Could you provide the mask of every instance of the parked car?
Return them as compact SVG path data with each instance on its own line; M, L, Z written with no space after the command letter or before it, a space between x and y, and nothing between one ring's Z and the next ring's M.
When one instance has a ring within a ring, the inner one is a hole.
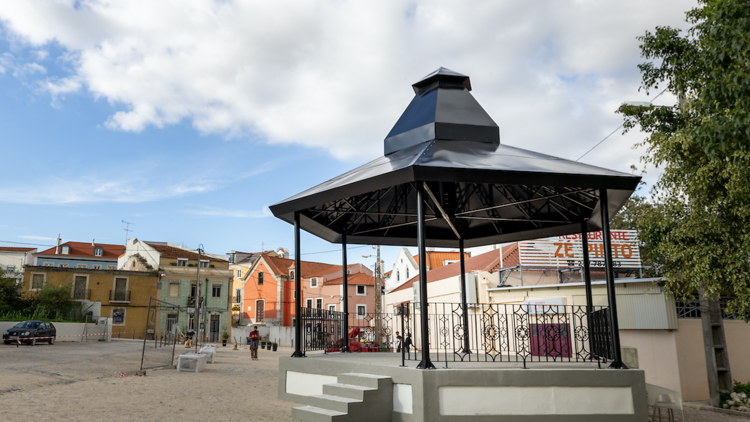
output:
M55 343L56 331L54 324L47 322L35 320L21 322L4 332L2 337L4 344L8 345L19 341L26 344L35 345L38 341L47 342L51 345ZM39 340L38 337L44 337Z

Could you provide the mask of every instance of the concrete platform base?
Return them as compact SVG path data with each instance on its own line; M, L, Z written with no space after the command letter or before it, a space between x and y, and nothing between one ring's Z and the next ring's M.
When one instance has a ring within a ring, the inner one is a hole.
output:
M648 422L644 374L642 370L620 370L598 369L596 365L559 363L535 365L533 369L522 369L513 364L493 363L455 363L450 369L418 370L415 362L407 362L408 367L400 367L400 356L388 353L341 354L314 355L304 358L281 358L279 365L279 399L306 405L294 410L293 418L308 421L432 421L443 422L466 421L541 422Z

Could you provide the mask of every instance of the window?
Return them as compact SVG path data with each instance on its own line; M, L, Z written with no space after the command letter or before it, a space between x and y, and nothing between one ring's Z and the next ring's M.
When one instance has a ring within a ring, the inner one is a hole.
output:
M112 270L116 269L116 265L114 264L108 264L107 267L107 269L114 269Z
M222 285L220 284L213 284L212 287L212 298L219 298L221 297L221 293Z
M349 269L347 269L346 273L348 274L346 275L351 275L351 270Z
M126 309L124 308L117 308L113 307L112 309L112 313L113 325L117 326L121 326L125 325L126 317Z
M241 289L236 289L235 292L235 302L233 303L240 303L241 301Z
M264 271L263 273L262 271L258 273L258 285L263 285L264 281Z
M46 274L32 274L32 277L30 290L38 290L42 288L44 286L46 278Z
M115 301L129 301L127 290L128 284L128 278L124 277L115 277L113 285L113 289L112 300Z
M362 285L357 285L356 288L356 294L359 295L366 295L366 286Z
M208 268L209 266L209 261L207 260L201 260L199 263L199 267L202 268Z
M291 279L295 279L295 274L294 270L291 270L289 274L289 278Z
M357 305L357 319L364 319L366 315L366 305Z
M61 254L68 255L70 252L70 246L68 245L63 245L61 249Z
M334 304L329 304L328 307L329 312L336 312L336 305Z
M236 272L236 277L239 278L242 276L242 271L241 269L237 269Z
M100 264L93 264L92 267L94 269L102 269L102 265Z
M69 268L69 264L67 263L60 263L59 262L58 267L63 268Z
M180 295L180 280L170 280L169 283L168 292L168 296L171 297L179 297Z
M54 263L52 262L45 262L44 261L43 266L48 267L54 267Z
M406 271L406 279L408 280L410 278L409 275L409 269L407 266Z
M88 282L88 277L84 276L76 275L73 281L72 292L71 292L73 300L88 300L87 288Z
M307 299L306 300L306 307L308 308L312 308L313 306L313 300L309 298Z
M231 264L235 263L236 259L236 255L235 253L231 253L229 254L228 255L229 259L229 263Z
M197 284L196 282L192 282L191 284L190 297L196 297L197 295Z
M87 264L84 264L80 263L76 265L76 268L88 268Z
M293 299L297 300L295 299L297 299L297 292L295 289L293 292Z
M323 302L322 298L317 298L316 301L316 309L322 309L323 307Z
M400 281L400 271L398 270L396 271L397 281Z
M103 248L101 247L95 247L94 250L94 256L98 257L102 257L103 255Z
M6 271L9 273L14 273L15 271L15 265L9 265L7 266L6 267Z
M187 259L179 258L177 261L177 266L182 267L187 267L188 261Z
M311 288L316 288L318 285L318 281L317 277L314 277L310 279L310 284Z

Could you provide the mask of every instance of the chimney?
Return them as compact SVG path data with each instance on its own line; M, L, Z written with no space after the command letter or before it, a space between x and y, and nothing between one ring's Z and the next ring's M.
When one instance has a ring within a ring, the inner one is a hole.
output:
M95 238L92 238L92 247L95 246Z
M55 250L55 254L59 254L59 251L61 242L60 233L58 233L56 249Z

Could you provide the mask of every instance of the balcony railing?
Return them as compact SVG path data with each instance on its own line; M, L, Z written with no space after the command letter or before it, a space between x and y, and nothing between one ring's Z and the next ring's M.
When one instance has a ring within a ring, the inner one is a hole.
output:
M130 301L131 291L112 291L111 289L110 293L110 297L109 301L112 302L129 303Z
M511 304L475 304L470 306L466 316L460 303L430 303L427 309L430 359L434 362L494 362L517 362L526 365L535 362L551 363L558 362L604 363L612 359L609 311L607 307L593 306L590 313L586 306L566 306ZM357 315L350 313L348 333L344 332L344 313L310 308L301 308L302 336L301 348L305 351L317 350L338 351L347 343L351 351L399 351L399 344L404 349L403 359L420 361L424 352L421 342L421 311L418 305L411 303L398 308L395 313ZM403 337L403 343L397 340L396 331Z

